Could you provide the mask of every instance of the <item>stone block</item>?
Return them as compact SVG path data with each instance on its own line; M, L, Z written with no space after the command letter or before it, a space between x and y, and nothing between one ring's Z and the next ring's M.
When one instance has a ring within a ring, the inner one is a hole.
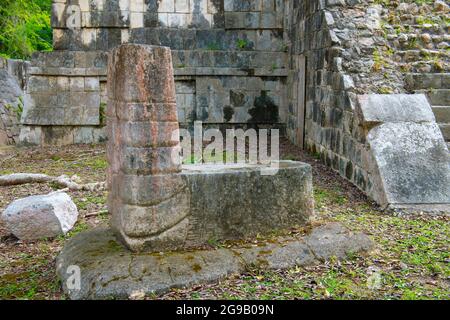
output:
M93 133L94 128L92 127L81 127L74 132L74 143L77 144L91 144L97 142L99 142L94 140Z
M41 145L46 146L57 146L70 145L74 143L73 129L62 126L41 126L42 134L42 140Z
M379 123L394 122L434 122L435 118L429 103L424 95L413 95L402 94L398 95L373 95L359 96L359 107L356 111L364 124L371 125Z
M25 146L30 145L41 145L42 143L42 134L41 127L23 126L22 126L19 137L20 144Z
M99 91L100 89L100 85L99 78L95 77L87 77L85 78L84 79L84 90L87 91Z
M436 89L438 90L433 90L427 93L428 99L429 97L430 103L434 106L449 106L450 104L450 89Z
M81 77L71 77L69 78L70 82L69 87L70 85L70 91L77 92L84 92L85 88L85 78Z
M175 12L175 0L161 0L160 2L159 0L158 11L158 12L163 13L170 13Z
M190 13L190 9L189 2L191 1L187 0L175 0L175 12L180 13Z
M445 140L448 141L450 141L450 124L439 124L439 127Z
M450 106L433 106L433 108L432 109L438 123L445 124L450 124Z
M302 225L308 222L313 212L311 170L308 165L291 162L281 162L278 174L271 176L260 176L264 166L236 165L186 166L182 174L159 176L121 176L121 183L112 185L111 198L119 194L122 203L129 204L121 214L122 220L129 232L125 232L126 237L140 237L143 242L135 248L151 248L159 250L151 244L158 233L156 227L150 227L160 219L155 216L162 205L170 204L173 198L180 204L185 203L186 213L182 216L178 213L173 220L175 222L186 221L190 236L179 239L178 247L194 247L208 242L211 238L231 240L258 234L265 234L294 225ZM160 204L156 201L162 197L169 200ZM185 192L179 191L188 186ZM161 220L156 226L165 223ZM153 206L143 205L157 203ZM133 190L141 190L135 194ZM173 206L168 206L166 212ZM177 224L171 224L172 228ZM144 228L148 224L149 228Z
M166 174L176 172L181 164L179 154L181 150L178 145L171 147L162 147L160 146L151 148L149 147L132 147L124 146L120 151L121 154L119 160L119 164L123 173L128 174L142 175L159 174ZM148 143L138 143L137 141L136 145L143 144L150 144ZM180 142L173 142L178 144ZM128 142L127 140L124 144Z
M108 115L116 115L118 120L123 121L130 121L137 122L141 121L156 122L176 122L176 103L130 103L116 102L114 103L110 103L107 112Z
M367 141L370 147L371 156L369 160L368 168L363 168L371 173L371 180L374 186L369 193L381 206L407 206L412 208L416 205L433 204L442 204L450 208L450 156L446 145L435 119L430 105L423 95L377 95L373 96L359 96L358 114L364 116L362 120L368 127Z
M188 27L192 20L192 16L190 14L180 13L169 13L167 17L168 19L167 26L171 28L184 28Z
M62 192L44 195L33 196L17 200L11 203L2 214L0 218L8 230L18 238L22 240L35 240L54 237L65 234L72 229L76 222L78 217L78 211L76 206L69 195Z

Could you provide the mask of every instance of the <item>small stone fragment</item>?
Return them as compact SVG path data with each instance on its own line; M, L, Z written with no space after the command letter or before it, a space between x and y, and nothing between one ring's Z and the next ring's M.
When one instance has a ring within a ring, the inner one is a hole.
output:
M1 215L1 219L5 224L8 230L18 238L22 240L36 240L46 238L50 238L65 234L72 229L76 222L78 217L78 211L76 206L68 194L64 193L52 193L54 194L33 196L17 200L11 203Z

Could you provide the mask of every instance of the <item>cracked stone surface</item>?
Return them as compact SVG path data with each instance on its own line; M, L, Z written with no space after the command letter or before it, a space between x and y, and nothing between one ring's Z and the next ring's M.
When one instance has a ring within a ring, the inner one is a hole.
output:
M212 250L186 251L167 253L140 254L131 252L119 243L109 229L102 228L80 234L69 241L57 259L57 273L62 281L64 290L71 299L125 299L135 292L144 292L148 294L163 294L174 288L180 288L214 282L230 275L244 272L249 264L269 269L284 269L293 267L317 264L333 257L344 260L349 253L363 253L373 249L373 243L368 236L361 233L353 233L337 223L331 223L313 229L307 236L299 238L281 238L276 241L259 247L250 246ZM67 269L71 266L79 266L81 273L81 290L70 290L67 285L71 279Z

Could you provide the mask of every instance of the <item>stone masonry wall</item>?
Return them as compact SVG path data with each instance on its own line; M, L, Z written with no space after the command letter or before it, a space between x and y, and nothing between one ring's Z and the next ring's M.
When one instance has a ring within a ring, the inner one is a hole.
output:
M23 61L0 58L0 146L3 145L13 144L19 141L20 123L20 119L23 108L23 91L27 78L27 69L28 63Z
M290 1L287 12L291 12L286 27L289 39L290 69L288 80L288 101L287 132L290 139L320 157L322 161L381 203L385 200L376 197L384 191L375 189L375 185L380 185L367 137L368 129L358 115L358 95L371 94L411 93L410 83L415 80L439 85L441 90L427 90L430 101L438 94L443 102L449 100L447 79L449 65L448 52L448 27L445 23L449 8L442 2L431 4L416 5L413 1L395 1L381 5L369 0L357 1L352 0L328 1L313 0L309 1ZM413 51L405 49L404 41L406 29L415 35L405 37L418 47ZM423 19L434 19L435 23L429 25L418 18L420 12ZM431 34L424 35L423 29L432 30ZM409 11L409 6L413 6L415 10ZM424 88L435 88L431 85Z
M172 49L179 120L184 127L198 120L210 125L241 126L275 125L282 126L286 117L286 99L287 55L284 34L285 0L240 1L236 0L130 0L111 1L55 0L53 6L54 52L36 54L32 60L30 84L27 91L27 107L23 122L26 126L23 132L23 140L40 144L92 142L103 139L102 120L107 73L106 68L107 52L121 43L134 43L167 46ZM70 28L72 24L82 26L77 28Z
M384 94L397 93L425 93L433 107L437 121L446 140L450 141L450 64L449 43L450 39L448 21L450 17L448 2L440 1L425 2L421 1L408 0L406 1L391 1L377 5L373 4L369 1L364 1L357 5L347 6L340 13L336 12L335 24L332 31L337 43L343 47L342 62L343 70L352 76L355 86L354 91L359 94L376 93Z
M106 137L104 127L105 123L106 93L106 64L107 54L102 52L62 51L42 52L33 55L25 95L25 106L21 121L23 125L20 138L21 143L42 145L49 144L93 143L105 141Z

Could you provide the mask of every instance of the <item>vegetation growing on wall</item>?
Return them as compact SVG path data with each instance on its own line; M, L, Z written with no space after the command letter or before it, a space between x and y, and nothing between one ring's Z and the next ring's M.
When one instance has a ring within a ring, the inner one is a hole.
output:
M51 7L52 0L0 0L0 56L11 58L25 59L29 58L34 51L48 51L52 49L52 33L50 21Z

